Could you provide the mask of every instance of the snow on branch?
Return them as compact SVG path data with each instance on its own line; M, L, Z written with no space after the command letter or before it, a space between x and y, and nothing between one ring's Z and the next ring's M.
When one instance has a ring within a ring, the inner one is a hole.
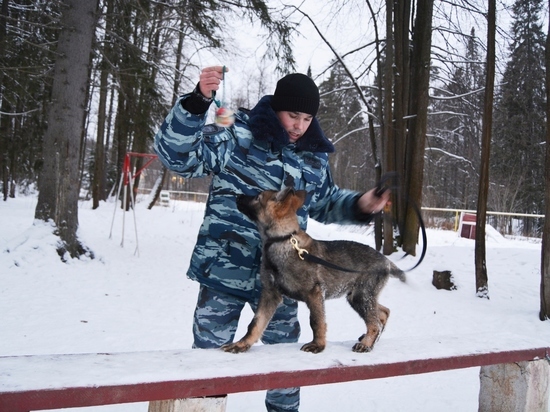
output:
M473 167L473 165L471 161L462 156L459 156L439 148L431 147L426 147L426 151L430 150L431 151L436 151L442 153L447 156L464 162L467 163Z

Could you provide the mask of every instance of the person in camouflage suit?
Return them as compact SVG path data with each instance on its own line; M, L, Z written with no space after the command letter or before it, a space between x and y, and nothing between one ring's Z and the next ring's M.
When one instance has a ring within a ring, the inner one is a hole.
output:
M278 81L274 95L264 96L252 110L238 109L234 124L226 128L206 123L207 112L219 87L225 68L217 66L203 69L197 87L190 93L181 96L166 118L155 137L155 149L162 163L171 170L187 178L213 175L204 217L193 253L187 275L201 284L194 316L194 348L216 348L233 341L241 311L246 303L256 310L261 288L258 271L261 257L261 240L255 224L236 208L237 195L256 195L265 190L282 190L285 186L307 191L307 197L298 214L301 229L306 230L308 216L323 223L369 223L373 214L381 210L389 198L388 192L379 197L372 191L361 193L339 188L332 180L327 155L335 150L333 145L324 134L315 116L319 106L319 91L312 79L300 73L287 75ZM297 317L297 302L285 298L264 333L262 341L267 344L299 341L300 329ZM269 412L299 411L299 388L269 390L266 397L266 407Z

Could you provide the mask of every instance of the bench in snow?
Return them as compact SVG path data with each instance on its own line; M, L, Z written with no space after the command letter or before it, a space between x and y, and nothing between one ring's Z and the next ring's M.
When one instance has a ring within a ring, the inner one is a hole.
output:
M371 353L355 353L351 351L352 342L329 342L324 352L318 355L299 351L301 344L256 345L244 354L229 354L218 349L202 350L176 350L126 353L71 354L16 356L0 357L0 411L15 412L150 401L150 411L224 411L225 403L210 397L221 394L372 379L481 366L480 411L509 411L548 412L550 344L530 337L510 335L439 336L416 338L382 338ZM205 406L184 407L186 398L198 398L191 401ZM212 398L218 403L214 410Z

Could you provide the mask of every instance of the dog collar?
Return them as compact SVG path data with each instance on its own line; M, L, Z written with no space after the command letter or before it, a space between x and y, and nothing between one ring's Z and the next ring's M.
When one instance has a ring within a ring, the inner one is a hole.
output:
M293 238L296 233L296 231L295 231L291 233L290 234L277 237L269 238L266 242L264 247L267 249L268 248L273 244L276 243L287 241L292 238Z

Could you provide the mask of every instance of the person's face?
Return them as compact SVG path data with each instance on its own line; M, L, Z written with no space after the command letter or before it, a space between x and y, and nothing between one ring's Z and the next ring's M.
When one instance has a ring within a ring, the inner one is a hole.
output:
M283 127L289 135L289 139L291 143L295 143L306 131L311 123L313 119L312 115L300 112L278 111L280 112L276 112L278 118Z

